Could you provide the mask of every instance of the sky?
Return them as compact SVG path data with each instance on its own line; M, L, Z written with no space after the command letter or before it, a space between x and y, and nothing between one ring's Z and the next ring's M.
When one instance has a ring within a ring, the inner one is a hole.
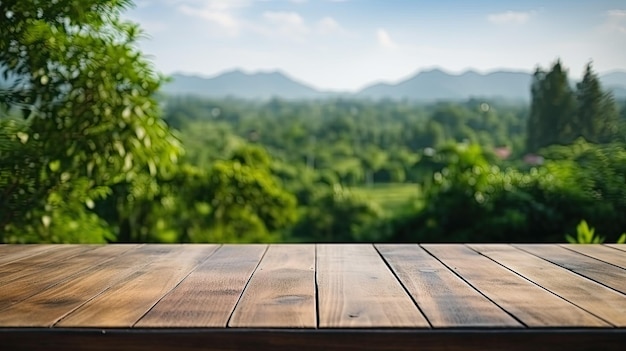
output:
M356 91L370 84L381 82L396 83L420 71L437 68L456 74L469 70L485 73L497 70L532 71L539 66L547 69L559 57L572 78L579 78L590 59L597 72L626 71L626 2L622 0L528 0L524 1L490 0L478 1L462 0L218 0L135 0L135 6L124 14L125 18L140 24L146 35L138 45L154 63L158 71L165 74L184 73L210 77L239 68L249 73L279 70L294 79L322 90L339 91Z

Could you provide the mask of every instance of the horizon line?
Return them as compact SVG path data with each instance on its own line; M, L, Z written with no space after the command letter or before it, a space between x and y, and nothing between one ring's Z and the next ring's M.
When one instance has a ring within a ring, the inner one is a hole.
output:
M271 68L247 69L239 67L235 67L222 70L216 73L210 74L195 72L174 71L164 75L168 76L179 75L190 77L195 77L208 80L217 78L226 74L239 72L249 76L265 74L273 74L278 73L293 81L322 93L357 93L365 89L373 86L382 84L391 85L396 85L411 79L422 73L427 73L435 71L440 71L451 76L461 76L470 73L475 73L484 76L496 73L512 73L533 74L534 69L530 70L510 68L498 68L483 70L470 67L460 70L452 70L439 66L429 66L414 71L398 79L392 80L388 80L382 79L374 80L356 89L345 89L321 88L315 85L305 81L280 68ZM596 73L599 77L611 74L620 73L626 74L626 69L611 69L606 71ZM582 78L582 74L579 76L569 74L571 79L578 79Z

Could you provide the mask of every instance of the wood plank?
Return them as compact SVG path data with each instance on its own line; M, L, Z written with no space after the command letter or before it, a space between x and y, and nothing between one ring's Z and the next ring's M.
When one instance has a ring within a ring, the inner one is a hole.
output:
M28 277L35 275L39 275L42 271L63 263L75 256L80 255L100 247L95 245L54 245L50 249L33 256L27 257L21 260L8 263L4 265L0 266L0 287L16 280L23 280Z
M317 245L317 268L319 311L319 328L348 328L359 327L370 328L415 327L422 328L429 327L428 322L387 266L373 246L368 244Z
M75 275L69 280L58 284L9 307L0 314L0 326L25 327L47 327L51 326L64 316L139 269L167 252L172 251L172 247L164 247L160 245L125 245L109 245L120 250L120 255L116 256L112 255L111 260L91 267Z
M45 245L23 244L4 244L0 246L0 265L16 261L45 252L51 250L58 245Z
M626 244L604 244L604 246L606 246L623 251L626 251Z
M614 249L603 245L569 244L562 244L562 246L568 249L585 255L620 267L626 270L626 252Z
M512 327L523 327L520 323L461 279L423 249L417 245L395 244L378 245L376 247L416 302L433 327L495 327L499 328Z
M622 293L626 293L626 270L620 268L615 266L581 254L573 252L562 247L554 245L536 244L516 244L514 246L574 272L612 288Z
M224 245L206 261L195 270L180 284L159 302L137 323L135 327L225 327L246 285L267 249L267 245Z
M261 327L284 328L316 328L315 271L315 246L302 244L294 245L271 245L268 249L259 266L252 276L240 299L228 324L231 327Z
M212 254L218 246L214 245L176 245L168 252L161 256L156 260L141 268L120 282L83 305L59 321L55 326L64 327L130 327L134 324L167 293L172 289L195 268Z
M605 327L609 325L605 322L572 304L532 283L498 264L463 245L439 244L421 245L448 267L454 271L475 288L526 325L532 327Z
M616 326L626 327L626 295L617 292L593 281L583 277L568 270L537 257L529 253L524 252L509 245L468 245L473 249L505 266L520 275L593 314Z
M2 292L0 295L0 311L28 298L40 292L50 288L83 271L87 270L92 266L109 261L128 249L107 245L102 246L88 245L83 246L69 246L59 252L52 253L48 256L55 259L49 262L41 261L34 265L39 271L34 270L33 266L15 267L18 271L28 272L23 278L14 280L9 283L2 286ZM29 259L18 261L23 264L27 264L33 261ZM61 255L63 251L67 251L67 255Z

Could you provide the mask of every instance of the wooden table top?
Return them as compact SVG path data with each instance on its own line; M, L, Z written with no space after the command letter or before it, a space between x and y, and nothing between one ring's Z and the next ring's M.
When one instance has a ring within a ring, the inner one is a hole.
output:
M463 349L477 343L481 349L520 349L524 346L551 349L565 342L571 350L604 345L603 349L617 349L626 342L626 245L436 244L345 244L193 245L131 244L125 245L0 245L0 345L11 345L11 349L59 346L69 349L86 347L107 349L117 345L138 349L192 349L211 343L213 349L286 349L380 349L402 349L420 342L431 349Z

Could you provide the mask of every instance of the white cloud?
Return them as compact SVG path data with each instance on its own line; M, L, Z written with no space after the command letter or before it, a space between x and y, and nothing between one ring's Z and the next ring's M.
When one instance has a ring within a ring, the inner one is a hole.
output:
M317 29L320 34L346 33L345 32L345 31L341 26L334 18L328 16L323 18L317 22Z
M491 14L487 15L487 20L492 23L497 24L523 24L527 22L530 18L532 14L531 12L507 11L499 13Z
M223 32L230 35L237 35L243 22L238 18L236 13L238 9L249 6L251 2L244 0L235 0L223 1L217 0L195 1L184 1L170 0L177 4L177 10L188 16L200 18L213 25Z
M626 18L626 10L620 9L613 9L615 10L610 10L606 13L611 17L615 17L622 18L622 19Z
M280 25L297 26L303 26L304 22L303 18L296 12L271 11L270 11L263 12L263 17L270 22Z
M607 11L607 20L605 25L608 29L612 31L616 31L621 33L626 34L626 10L620 9L616 9Z
M380 45L385 48L389 49L393 49L397 48L397 44L393 41L391 37L385 29L379 28L376 33L377 40L379 44Z
M293 39L299 40L310 31L304 20L297 12L275 11L265 11L262 16L267 23L268 23L269 27L262 30L268 34L276 34Z

